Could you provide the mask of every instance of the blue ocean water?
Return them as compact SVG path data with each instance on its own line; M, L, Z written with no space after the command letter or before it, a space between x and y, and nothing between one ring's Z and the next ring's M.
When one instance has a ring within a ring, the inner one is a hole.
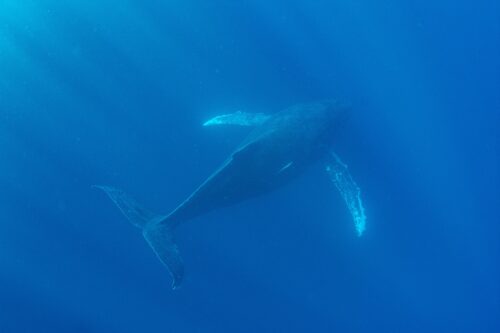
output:
M500 332L499 153L498 126L500 122L500 4L495 0L402 2L393 0L327 1L132 0L116 1L0 0L0 332ZM202 217L178 228L177 240L186 265L186 278L180 290L170 290L170 277L139 234L103 194L90 187L95 183L119 186L156 213L168 213L214 171L248 133L246 128L204 128L201 124L212 116L237 111L273 113L292 104L336 97L350 102L353 112L340 131L334 149L342 157L362 191L368 225L362 238L356 235L348 210L320 164L291 184L271 194Z

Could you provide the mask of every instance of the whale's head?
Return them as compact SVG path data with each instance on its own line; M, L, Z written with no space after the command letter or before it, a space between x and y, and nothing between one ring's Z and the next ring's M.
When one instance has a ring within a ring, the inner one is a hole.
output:
M347 103L336 100L328 100L318 103L322 106L318 108L322 111L319 111L324 119L324 121L329 129L334 129L339 125L340 125L346 121L350 113L351 106Z
M351 107L346 103L335 100L327 100L310 104L306 107L308 115L307 116L309 124L314 130L319 141L327 143L331 143L334 139L334 137L338 130L346 121L349 116Z
M289 147L295 147L297 155L307 152L314 160L315 156L322 155L327 150L331 149L333 143L339 128L345 121L349 114L349 106L335 100L325 100L323 101L295 105L273 116L265 125L266 130L270 129L268 133L273 133L273 138L274 142L286 142ZM281 137L279 140L274 137Z

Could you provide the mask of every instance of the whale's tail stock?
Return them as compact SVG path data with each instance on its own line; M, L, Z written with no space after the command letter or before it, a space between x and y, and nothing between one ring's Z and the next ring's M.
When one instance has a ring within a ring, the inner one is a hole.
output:
M173 279L172 288L176 289L181 283L184 273L183 263L177 246L173 238L174 223L169 223L168 217L157 215L151 212L143 207L121 190L107 186L92 186L105 192L132 224L141 229L144 237L159 259L168 269Z

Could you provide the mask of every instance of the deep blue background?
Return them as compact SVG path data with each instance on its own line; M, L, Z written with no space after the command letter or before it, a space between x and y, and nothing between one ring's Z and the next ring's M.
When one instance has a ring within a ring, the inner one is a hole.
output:
M500 108L500 4L495 0L465 1L435 0L403 2L394 0L326 1L208 1L112 0L108 1L0 0L0 332L500 332L500 260L498 131ZM129 225L103 193L91 189L91 184L108 184L121 187L156 212L167 213L213 171L247 133L247 129L202 128L200 124L211 116L240 109L251 112L274 112L295 103L339 96L352 102L354 113L343 129L334 148L342 156L363 191L368 220L366 235L357 239L347 209L320 166L277 193L208 215L179 228L177 236L188 273L181 290L171 291L169 276L133 226Z

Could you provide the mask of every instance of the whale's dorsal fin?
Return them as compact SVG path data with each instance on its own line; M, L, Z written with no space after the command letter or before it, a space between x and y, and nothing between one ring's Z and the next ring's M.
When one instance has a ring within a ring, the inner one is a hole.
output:
M258 126L262 124L270 118L270 116L262 113L249 113L238 111L233 113L229 114L220 115L210 119L203 124L203 126L227 125L250 126Z
M361 192L359 187L353 179L346 164L342 162L338 156L332 151L328 156L328 161L326 167L327 172L342 196L352 216L358 236L362 235L366 226L366 218L361 196Z

